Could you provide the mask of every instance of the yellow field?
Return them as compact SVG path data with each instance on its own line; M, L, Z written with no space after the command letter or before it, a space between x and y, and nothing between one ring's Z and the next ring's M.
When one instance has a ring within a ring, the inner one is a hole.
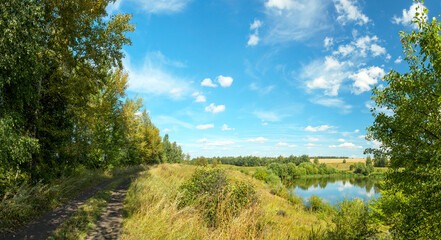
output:
M331 163L343 163L343 160L345 159L319 159L319 162L322 163L330 164ZM361 159L352 159L348 158L347 160L346 158L346 163L353 163L360 162L364 162L367 160L363 158ZM315 159L311 159L311 162L315 161L313 160Z

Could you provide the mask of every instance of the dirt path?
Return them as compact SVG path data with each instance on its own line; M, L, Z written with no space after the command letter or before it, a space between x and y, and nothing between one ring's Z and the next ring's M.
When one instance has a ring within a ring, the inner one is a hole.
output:
M115 190L112 194L107 206L106 210L103 212L98 221L95 228L90 232L86 238L86 240L99 239L119 239L121 234L121 223L123 218L122 213L124 200L127 192L128 187L131 181L131 177L120 184Z
M100 190L107 185L112 182L121 178L120 176L119 178L109 180L96 185L81 193L75 198L70 200L63 205L45 214L39 218L31 222L27 225L18 230L16 233L12 233L5 236L0 236L0 240L13 239L47 239L51 234L55 230L77 210L79 206L83 204L90 198Z

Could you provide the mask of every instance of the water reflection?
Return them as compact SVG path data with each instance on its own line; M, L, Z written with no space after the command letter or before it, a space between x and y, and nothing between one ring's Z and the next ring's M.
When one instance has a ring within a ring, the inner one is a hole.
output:
M298 196L302 197L306 200L312 195L316 195L328 201L332 204L334 204L346 198L360 198L365 200L369 200L373 197L380 197L380 180L371 178L365 178L331 177L327 177L315 178L301 178L297 179L290 184L290 192Z

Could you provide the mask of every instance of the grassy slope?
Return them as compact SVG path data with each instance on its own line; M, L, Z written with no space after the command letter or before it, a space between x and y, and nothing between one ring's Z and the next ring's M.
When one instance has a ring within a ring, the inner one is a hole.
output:
M192 166L175 164L163 164L153 168L134 181L129 189L125 205L125 219L123 223L123 234L122 239L242 239L246 238L275 239L299 238L310 233L312 225L316 229L325 229L330 221L326 214L312 212L305 210L302 205L294 205L285 199L272 195L266 184L236 170L228 170L229 177L233 180L244 180L254 184L260 198L260 204L254 208L243 211L239 216L229 223L225 223L220 227L215 229L206 227L205 223L192 206L181 209L177 208L180 195L178 189L181 184L191 177L196 167Z

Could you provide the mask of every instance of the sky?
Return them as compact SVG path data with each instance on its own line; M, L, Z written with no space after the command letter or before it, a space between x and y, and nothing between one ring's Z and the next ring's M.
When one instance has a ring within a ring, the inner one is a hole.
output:
M441 14L441 1L429 0L422 5L408 0L192 0L118 0L106 8L110 14L133 13L132 23L136 24L136 31L128 35L132 40L132 45L124 48L125 57L123 63L129 75L128 97L141 97L153 123L158 127L162 136L169 134L170 140L179 143L184 152L194 157L232 156L247 155L274 157L294 155L363 157L364 148L378 147L379 142L365 140L366 128L372 124L374 119L369 109L374 105L371 100L373 85L384 87L383 76L393 69L404 74L408 69L403 53L399 32L417 30L411 21L416 11L427 8L429 20ZM388 109L379 109L388 113Z

